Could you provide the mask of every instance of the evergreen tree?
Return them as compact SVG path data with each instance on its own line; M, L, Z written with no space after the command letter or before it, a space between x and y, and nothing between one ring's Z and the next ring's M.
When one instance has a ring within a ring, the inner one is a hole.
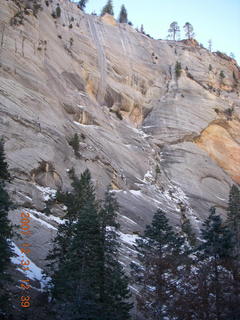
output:
M10 175L8 171L8 163L7 165L4 149L4 141L2 137L0 140L0 180L10 181Z
M89 0L80 0L78 6L79 4L79 8L83 11L85 10L86 5L88 1Z
M11 260L10 260L13 255L12 247L10 241L13 236L13 230L9 220L8 219L8 212L10 208L11 204L9 196L6 190L5 182L10 180L10 175L8 171L8 166L5 160L4 145L3 139L0 142L0 315L4 320L4 315L6 315L10 308L9 298L9 294L7 291L7 284L10 279L10 277L8 273L8 269L10 265Z
M182 70L181 64L178 60L175 65L175 72L177 80L179 78L180 78Z
M128 23L128 16L127 11L124 5L123 6L122 4L121 9L119 16L119 19L118 19L120 23Z
M238 259L240 262L240 191L238 187L234 185L231 188L229 196L228 213L227 219L227 223L229 227L233 234L234 252L234 254Z
M104 205L100 213L100 221L104 255L104 261L103 266L104 270L102 280L102 286L101 299L103 310L103 319L108 320L124 320L130 319L129 312L133 305L127 301L130 297L130 292L128 288L128 280L124 273L121 265L119 262L119 248L120 246L118 230L119 230L119 225L116 221L117 213L119 206L116 199L112 193L108 190L105 195Z
M213 320L238 319L239 315L237 308L234 307L234 299L232 298L233 286L233 280L231 272L231 261L232 235L230 231L222 222L221 217L217 215L215 209L211 208L209 217L204 222L201 235L202 243L192 252L190 264L186 267L181 266L180 275L175 290L173 299L174 303L169 310L169 314L176 319L186 320L191 319ZM236 317L232 315L238 315Z
M73 137L69 140L69 145L73 148L75 156L78 157L80 156L79 151L80 147L79 142L80 144L80 139L77 133L75 133ZM71 37L70 42L70 47L71 47L73 43L73 39Z
M56 16L58 19L61 15L61 9L59 5L60 4L57 4L56 11Z
M211 53L212 51L212 41L210 38L208 41L208 49Z
M233 305L232 310L236 315L230 318L236 320L240 317L240 191L237 186L233 185L231 188L229 196L228 212L227 219L227 225L231 231L233 236L233 240L232 257L233 257L231 265L231 269L233 277L233 292L232 303Z
M180 35L180 29L177 22L175 21L171 23L168 31L169 33L169 37L173 37L172 38L175 42L176 38L176 36Z
M208 267L208 277L211 277L208 281L208 286L210 290L209 299L212 299L211 303L212 305L211 311L218 320L222 319L226 319L226 315L230 310L231 306L229 304L229 294L231 295L231 289L229 293L229 285L232 286L229 282L229 273L228 268L229 264L229 260L231 260L231 254L233 242L232 241L232 234L227 226L223 226L222 220L220 216L216 214L215 208L211 208L209 217L206 220L203 225L202 234L203 244L199 247L203 254L202 257L206 259L206 263Z
M68 212L66 216L66 222L59 226L57 236L54 242L54 247L48 258L55 263L49 265L53 272L52 279L52 293L53 297L57 303L57 314L65 317L70 320L75 319L84 319L99 320L99 314L100 308L99 304L101 279L102 275L102 267L101 263L103 254L102 249L100 228L94 189L91 180L90 170L86 170L79 179L75 177L74 173L72 174L73 184L73 193L65 195L65 204L68 205Z
M185 219L181 226L183 234L187 237L186 238L188 241L190 245L190 246L194 247L195 246L197 241L196 236L193 230L189 219L187 218L185 218Z
M193 31L194 30L192 25L188 22L187 21L183 27L185 31L185 34L188 39L193 39L195 35Z
M108 0L107 4L103 7L101 14L101 16L102 16L107 13L113 16L114 16L114 14L112 0Z
M133 263L132 266L132 273L135 283L140 286L139 294L137 300L139 310L146 316L152 319L163 319L167 316L168 312L167 308L169 303L172 299L173 291L173 287L172 283L175 278L176 268L180 260L180 248L183 243L183 239L179 238L173 231L164 213L159 209L154 215L152 224L147 226L143 236L135 242L137 243L136 250L139 252L138 257L140 265Z
M55 300L57 316L63 316L70 320L110 320L114 319L121 320L129 319L129 312L131 305L126 301L129 297L128 283L118 259L118 251L119 243L117 231L118 225L115 220L118 208L117 202L110 192L107 192L103 208L99 210L99 203L96 201L94 188L91 181L91 176L88 169L82 174L80 179L77 178L73 170L71 170L70 175L73 181L72 183L73 191L62 196L64 202L68 209L65 219L65 223L59 226L57 235L54 242L54 247L47 258L53 262L49 266L52 273L52 295Z

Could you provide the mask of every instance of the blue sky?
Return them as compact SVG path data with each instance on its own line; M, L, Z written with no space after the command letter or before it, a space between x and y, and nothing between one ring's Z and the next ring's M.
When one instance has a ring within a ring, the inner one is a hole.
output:
M127 8L129 20L133 23L135 27L140 27L142 23L146 32L157 39L166 39L168 29L170 22L177 21L181 29L185 22L189 22L193 25L197 40L206 47L208 46L208 40L212 38L213 48L214 51L218 50L227 53L233 52L239 64L240 62L240 0L113 0L115 17L118 17L121 5L124 4ZM101 11L102 7L106 4L107 0L89 0L85 11L89 13L95 11L98 15ZM181 36L184 37L184 33L182 29Z

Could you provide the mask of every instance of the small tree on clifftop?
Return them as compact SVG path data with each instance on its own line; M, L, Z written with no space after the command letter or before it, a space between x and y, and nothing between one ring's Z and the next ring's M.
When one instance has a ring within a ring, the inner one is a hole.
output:
M101 16L102 16L107 13L113 16L114 16L114 14L112 0L108 0L107 4L103 7L101 14Z
M127 11L124 5L122 5L121 10L119 16L119 22L122 23L128 23L128 18Z
M179 35L180 35L180 29L177 22L175 21L171 23L170 26L169 31L168 29L169 35L169 37L172 37L174 41L176 40L176 36Z
M185 34L188 39L193 39L195 35L193 31L193 26L188 22L187 21L183 27L185 31Z
M88 0L80 0L78 5L81 10L84 11L84 10L86 6L86 2L87 4Z

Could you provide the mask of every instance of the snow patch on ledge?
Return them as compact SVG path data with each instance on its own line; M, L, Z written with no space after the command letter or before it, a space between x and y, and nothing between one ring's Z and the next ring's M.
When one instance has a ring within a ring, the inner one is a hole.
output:
M45 226L49 229L57 230L57 228L56 228L42 219L36 217L34 214L36 214L40 215L37 211L29 209L28 210L24 210L24 211L29 213L31 218L35 220L41 224Z
M126 216L122 215L120 215L121 218L126 220L127 221L132 224L137 225L137 223L131 219Z
M24 260L29 260L30 262L29 266L29 270L24 271L22 268L18 267L17 270L24 274L25 274L26 277L32 280L38 280L40 283L41 287L41 291L43 291L48 285L51 279L50 277L45 277L45 275L42 269L40 268L33 262L23 253L20 250L14 242L12 242L13 251L16 255L15 257L11 257L11 262L16 265L21 265L21 261Z
M36 188L42 192L44 201L47 201L51 199L55 198L57 191L57 190L49 188L50 187L46 187L38 186L36 184Z
M118 233L119 233L121 241L128 244L133 246L133 245L137 244L134 242L140 237L137 235L129 234L125 234L119 231Z
M130 193L137 197L143 197L143 195L141 191L142 190L129 190Z
M47 215L41 212L31 209L25 209L26 212L27 210L30 214L32 213L44 218L45 219L49 221L53 221L59 224L64 224L66 221L66 219L61 219L60 217L56 217L56 216L49 214L51 215ZM34 218L38 219L37 217Z

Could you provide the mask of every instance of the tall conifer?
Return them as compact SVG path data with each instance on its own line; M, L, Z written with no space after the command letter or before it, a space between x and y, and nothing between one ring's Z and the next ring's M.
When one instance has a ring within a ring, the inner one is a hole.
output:
M10 279L8 271L13 253L11 244L10 240L13 235L13 231L12 227L8 218L8 214L11 204L9 196L6 190L6 181L10 181L10 175L8 171L8 165L5 159L4 145L3 138L0 141L0 316L4 318L10 307L9 298L9 294L7 291L7 283Z

